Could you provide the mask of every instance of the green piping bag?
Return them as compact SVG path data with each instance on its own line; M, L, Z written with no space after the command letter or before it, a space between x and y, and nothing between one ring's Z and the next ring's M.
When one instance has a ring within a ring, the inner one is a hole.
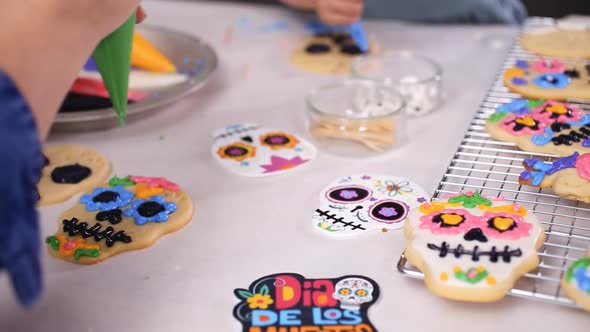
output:
M97 46L92 56L96 63L107 90L121 126L125 125L128 96L128 87L131 64L131 55L133 36L136 20L136 10L130 18L119 28L102 40Z

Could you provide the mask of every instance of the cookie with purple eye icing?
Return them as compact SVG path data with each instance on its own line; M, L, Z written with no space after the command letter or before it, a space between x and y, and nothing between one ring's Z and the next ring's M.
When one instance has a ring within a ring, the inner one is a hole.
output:
M50 254L60 259L76 264L94 264L123 252L141 249L152 245L162 236L180 229L191 221L193 214L193 203L187 194L176 184L163 178L128 176L123 178L113 177L108 183L93 189L80 197L78 204L61 214L58 220L58 228L55 234L46 238L47 247Z
M544 243L544 230L537 218L524 207L506 202L501 198L489 198L473 192L451 195L440 201L426 202L410 213L405 224L405 237L407 242L404 254L408 261L424 273L425 284L434 294L453 300L476 302L491 302L503 298L521 276L537 267L539 261L537 250Z
M535 61L517 60L514 66L505 71L503 81L505 86L512 92L517 93L526 98L562 100L569 99L590 99L590 67L589 63L585 61L581 61L571 64L565 63L556 59L540 59Z
M586 115L578 108L570 104L554 101L516 99L509 103L501 105L487 119L485 127L488 133L497 140L514 143L521 149L526 151L564 156L570 155L575 152L584 153L590 152L590 116Z

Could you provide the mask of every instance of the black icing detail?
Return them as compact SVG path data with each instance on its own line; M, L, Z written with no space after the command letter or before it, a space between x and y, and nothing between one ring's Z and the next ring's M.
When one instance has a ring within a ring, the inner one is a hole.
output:
M80 235L85 239L91 237L93 237L96 242L100 242L104 238L108 247L112 247L117 242L128 243L132 242L132 238L129 236L122 230L115 233L114 227L108 226L102 232L101 229L103 228L101 224L97 223L89 229L87 222L80 222L76 217L69 220L65 219L62 221L63 225L63 232L67 233L70 236Z
M143 203L137 208L138 213L142 216L147 218L152 217L156 215L161 212L165 211L165 207L161 204L157 202L151 201L147 201Z
M560 81L557 78L551 75L545 75L541 77L541 79L553 85L557 84Z
M253 140L251 136L246 136L244 137L243 137L240 139L249 143L253 143Z
M566 130L571 128L571 126L569 124L560 122L553 122L555 123L551 124L551 130L555 133L561 132L562 130Z
M43 154L42 156L43 158L43 167L44 167L48 166L50 162L49 161L49 160L46 155Z
M111 191L105 191L93 197L93 202L98 203L105 203L112 202L119 198L119 194L117 192Z
M574 69L569 69L571 70L565 70L564 73L567 76L574 79L580 78L580 74L578 70Z
M345 187L341 187L334 189L328 193L328 196L331 200L342 203L349 203L362 201L368 198L371 193L368 189L358 186L347 186Z
M530 128L532 130L539 130L539 121L533 119L534 123L534 125L532 126L527 126L524 124L516 122L517 119L516 119L506 123L507 125L514 122L514 126L513 130L516 131L520 131L526 127Z
M96 220L99 221L109 221L110 224L115 225L121 222L122 220L122 211L119 209L114 209L112 210L99 212L96 216Z
M351 44L341 45L340 50L341 52L348 55L359 55L364 53L357 45Z
M329 53L331 49L329 45L322 43L312 43L305 49L306 53L311 54L320 54Z
M407 209L405 205L399 202L389 200L377 204L373 207L371 209L369 213L372 218L381 221L388 223L393 223L398 222L402 220L406 217L407 213Z
M335 34L331 36L331 37L334 42L335 43L341 45L343 44L352 42L352 40L350 36L345 34Z
M481 229L482 228L473 228L467 232L464 236L465 241L475 241L482 242L484 243L488 241L487 237L485 235Z
M454 227L458 226L464 222L465 221L465 217L461 215L453 213L442 213L437 215L431 220L435 223L439 223L440 225L440 227ZM446 214L447 215L452 215L459 216L463 219L460 222L454 225L450 224L446 224L443 219L442 216Z
M439 252L439 257L443 258L448 255L452 255L456 258L460 258L462 256L471 256L472 261L479 261L480 257L488 256L490 261L494 263L498 262L498 258L502 256L502 261L506 263L510 263L513 257L522 257L522 252L520 248L510 250L510 246L505 246L502 251L498 251L494 245L490 251L479 251L479 246L475 246L472 250L465 250L463 246L460 244L453 248L446 242L442 242L441 246L438 246L432 243L428 243L427 247L432 250L435 250Z
M569 146L573 143L578 143L589 137L590 137L590 130L585 127L581 127L579 131L572 130L567 134L562 134L551 139L554 145L565 145Z
M76 164L57 167L52 171L51 176L52 180L56 183L75 184L80 182L90 176L92 172L90 168L80 165L76 163Z
M504 230L499 229L494 225L494 221L497 217L496 218L492 218L487 221L488 227L489 228L494 229L501 233L508 232L506 231L510 231L517 227L517 223L512 219L512 223L508 229Z

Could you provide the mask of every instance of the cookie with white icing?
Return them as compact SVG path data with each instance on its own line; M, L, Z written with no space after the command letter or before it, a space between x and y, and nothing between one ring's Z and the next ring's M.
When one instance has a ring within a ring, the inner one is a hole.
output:
M511 91L517 93L526 98L563 100L568 99L590 99L590 65L586 62L581 61L574 64L567 64L558 60L546 59L540 59L536 61L517 60L514 66L505 71L503 81L505 86Z
M98 185L107 180L111 170L110 161L100 153L92 149L80 146L72 145L48 145L43 149L44 159L44 165L38 186L39 202L40 206L53 204L62 202L81 192L85 191Z
M510 103L501 106L487 119L485 127L488 133L497 140L515 143L520 149L531 152L555 154L562 156L570 155L575 152L590 153L590 116L586 115L579 109L569 104L553 101L517 99Z
M54 235L46 238L48 250L55 257L77 264L95 264L119 253L149 247L164 235L180 229L191 221L193 214L193 203L187 194L177 185L163 178L129 176L124 178L112 178L109 183L93 189L80 197L78 204L63 213L58 220L58 230Z
M466 193L448 197L444 200L424 203L410 213L405 225L405 235L407 242L404 256L424 274L426 286L434 293L442 297L455 300L477 302L489 302L501 299L511 289L518 278L537 267L539 260L536 250L542 246L544 239L544 231L536 217L525 208L499 199L486 198L476 193Z
M567 296L584 309L590 313L590 248L586 256L586 257L576 260L566 271L562 279L561 285Z
M523 185L533 186L543 188L552 188L555 193L560 196L589 203L590 203L590 152L582 155L577 152L569 156L557 159L550 162L545 162L535 158L525 160L523 164L526 170L522 172L519 178L519 183Z
M536 54L543 56L566 58L583 58L590 59L590 24L579 23L579 24L565 22L555 26L536 29L522 34L520 41L522 48Z

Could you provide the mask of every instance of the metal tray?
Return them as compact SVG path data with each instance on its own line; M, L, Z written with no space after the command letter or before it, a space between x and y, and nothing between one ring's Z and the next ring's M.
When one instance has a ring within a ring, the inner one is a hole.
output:
M186 73L189 77L188 81L157 91L151 91L148 98L129 105L127 111L127 123L136 121L156 110L160 109L202 88L211 78L218 66L218 57L210 45L196 37L159 27L146 25L141 25L136 28L151 42L177 65L179 72ZM80 131L104 129L119 126L116 115L112 108L98 110L63 113L58 113L52 129L54 131Z
M514 64L517 59L535 60L537 57L521 49L517 39L488 94L477 113L433 196L433 200L438 200L449 194L453 194L463 191L480 191L485 195L495 197L501 195L508 201L515 202L533 211L545 228L546 239L544 244L539 250L540 263L538 268L524 275L509 292L509 295L575 307L574 303L561 291L560 282L567 268L576 260L583 257L590 244L590 205L557 196L551 190L519 185L518 178L523 169L522 163L523 159L533 157L549 161L557 156L520 151L513 143L495 141L485 130L485 121L499 106L521 96L510 92L502 83L503 71ZM424 274L408 262L402 253L397 266L399 271L409 277L423 279ZM552 19L533 18L528 21L525 29L555 24ZM590 110L590 101L567 100L589 114Z

